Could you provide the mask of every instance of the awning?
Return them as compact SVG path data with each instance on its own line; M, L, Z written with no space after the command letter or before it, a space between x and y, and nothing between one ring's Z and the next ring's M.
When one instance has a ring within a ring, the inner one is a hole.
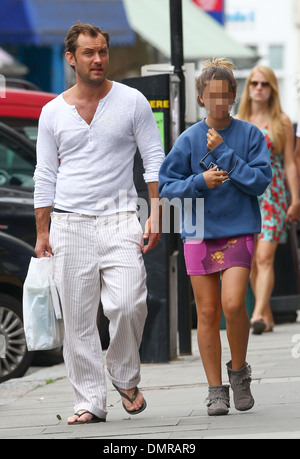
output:
M185 60L200 60L206 58L217 57L238 58L256 58L257 56L253 50L243 45L228 35L220 24L197 6L190 0L182 0L183 20L183 34L184 54ZM169 0L124 0L125 8L129 22L134 31L155 48L159 50L164 56L169 57L171 53Z
M71 26L78 20L93 24L110 33L111 39L111 45L131 45L135 43L135 35L128 23L122 0L10 0L0 0L0 44L44 45L63 44L66 33Z

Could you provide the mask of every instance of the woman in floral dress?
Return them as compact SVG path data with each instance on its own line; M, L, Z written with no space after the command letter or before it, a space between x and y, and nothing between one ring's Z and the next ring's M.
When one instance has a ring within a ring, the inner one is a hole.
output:
M265 136L270 156L273 175L272 182L264 193L259 199L262 218L262 231L257 239L251 275L251 284L255 299L255 306L251 321L254 335L273 330L274 322L270 304L270 299L274 285L274 263L275 255L278 244L287 242L287 226L289 222L294 222L299 218L300 212L299 190L296 167L293 156L294 142L294 132L292 124L288 116L282 112L280 104L277 80L275 74L270 68L263 66L257 66L251 72L247 80L239 108L238 118L249 121L259 127Z

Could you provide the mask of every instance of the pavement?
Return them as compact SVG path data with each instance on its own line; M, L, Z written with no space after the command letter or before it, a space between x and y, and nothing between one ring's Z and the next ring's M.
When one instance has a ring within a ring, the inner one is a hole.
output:
M253 409L244 413L236 411L233 405L228 416L208 417L205 400L207 396L207 384L197 345L196 330L192 330L192 355L180 356L175 360L167 363L142 364L142 380L139 386L144 395L148 405L144 412L135 416L130 416L124 411L119 395L108 379L108 415L106 423L68 426L66 419L73 413L73 399L71 387L67 378L64 363L51 367L34 369L22 378L8 381L0 385L0 439L102 439L102 452L135 454L134 445L138 445L140 438L147 445L148 453L154 453L157 442L162 449L157 452L165 452L168 447L188 448L187 452L193 453L199 439L300 439L300 319L294 323L276 325L274 332L258 336L250 335L248 354L248 362L252 365L253 377L252 390L256 403ZM223 367L224 383L228 383L226 368L226 362L231 359L225 330L221 330L221 337L223 345ZM131 445L132 450L126 450L126 445ZM145 451L145 446L139 449Z

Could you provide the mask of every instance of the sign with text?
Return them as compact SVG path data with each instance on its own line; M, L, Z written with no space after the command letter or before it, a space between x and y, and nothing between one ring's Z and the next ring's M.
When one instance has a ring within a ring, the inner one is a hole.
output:
M192 0L195 4L201 8L206 12L210 14L213 18L222 24L224 24L224 0Z

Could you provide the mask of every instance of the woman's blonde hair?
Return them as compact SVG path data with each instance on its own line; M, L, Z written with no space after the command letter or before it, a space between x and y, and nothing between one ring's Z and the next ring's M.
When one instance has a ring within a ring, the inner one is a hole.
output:
M199 95L203 96L202 95L206 86L208 81L215 80L227 80L235 96L237 89L238 85L233 73L234 64L222 57L223 58L214 58L210 60L206 60L202 69L201 73L196 82L196 86L198 93L198 104L203 108L203 103L199 100Z
M254 67L247 79L239 107L238 114L238 119L249 121L251 114L251 100L249 96L249 87L254 73L259 72L264 75L265 79L270 85L272 92L269 101L269 129L271 138L276 152L282 152L285 144L285 134L283 118L283 113L281 107L277 79L272 69L266 66L259 65Z

